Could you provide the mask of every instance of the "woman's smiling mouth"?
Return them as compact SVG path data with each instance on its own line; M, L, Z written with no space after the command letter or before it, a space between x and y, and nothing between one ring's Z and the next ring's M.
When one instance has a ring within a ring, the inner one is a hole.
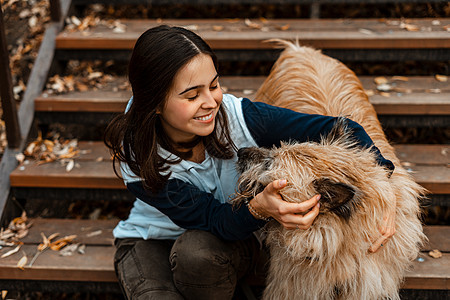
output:
M211 113L205 116L200 117L196 117L194 118L195 120L204 121L208 121L212 120L214 114L213 113L212 111Z

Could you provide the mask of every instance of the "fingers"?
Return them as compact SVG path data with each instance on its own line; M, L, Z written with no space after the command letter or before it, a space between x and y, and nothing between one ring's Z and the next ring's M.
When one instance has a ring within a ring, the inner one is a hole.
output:
M287 181L284 179L280 179L282 180L275 180L267 185L266 187L267 191L272 193L276 193L287 185Z
M320 205L321 204L317 203L316 204L309 212L304 215L292 214L287 214L281 217L280 223L287 229L302 229L304 230L309 228L313 223L313 222L318 215L319 213Z
M383 223L379 230L381 234L381 237L380 237L376 240L373 243L369 249L370 250L368 251L373 253L384 247L389 240L395 233L395 212L389 214L383 218Z
M285 202L285 205L282 206L284 207L280 207L280 210L283 209L288 213L294 214L303 213L309 210L317 205L321 197L318 193L318 195L316 195L310 199L300 203L295 203Z

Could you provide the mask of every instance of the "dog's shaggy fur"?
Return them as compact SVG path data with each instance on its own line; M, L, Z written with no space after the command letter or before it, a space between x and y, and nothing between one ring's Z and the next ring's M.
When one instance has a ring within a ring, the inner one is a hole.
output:
M256 194L274 179L286 178L289 185L281 191L283 199L292 202L303 202L318 193L322 194L320 213L308 230L288 230L274 221L269 223L267 229L267 242L270 247L271 259L264 299L399 299L398 290L406 269L417 255L424 237L419 216L419 200L425 192L402 167L385 137L375 112L355 74L340 62L324 55L320 51L287 42L279 41L286 48L275 64L270 75L259 90L256 99L267 103L301 112L334 116L344 116L361 124L385 157L393 162L396 168L390 179L386 169L376 164L375 155L370 150L359 147L351 139L343 118L339 119L332 132L319 143L289 143L273 149L251 148L241 151L238 166L241 172L239 196L234 200L238 203L245 198ZM381 236L379 229L386 211L396 209L396 233L376 254L368 251L373 241Z

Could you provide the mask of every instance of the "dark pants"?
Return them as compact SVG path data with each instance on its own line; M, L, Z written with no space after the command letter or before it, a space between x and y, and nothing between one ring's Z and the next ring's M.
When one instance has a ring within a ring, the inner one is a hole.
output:
M232 299L235 290L237 281L249 273L265 271L268 256L265 251L261 250L256 238L252 237L246 240L229 242L220 239L208 232L197 230L188 230L175 241L167 240L118 239L115 243L117 248L114 262L117 275L124 294L129 299Z

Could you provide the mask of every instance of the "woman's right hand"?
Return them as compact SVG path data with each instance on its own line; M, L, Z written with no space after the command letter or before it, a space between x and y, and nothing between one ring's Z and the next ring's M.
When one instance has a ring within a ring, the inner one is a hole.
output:
M287 184L286 180L275 180L265 187L263 191L255 196L250 202L250 205L261 215L265 217L271 217L278 221L283 226L287 229L306 229L310 227L319 213L320 202L319 204L320 195L316 195L309 200L299 203L292 203L284 201L280 195L279 191L284 188Z

